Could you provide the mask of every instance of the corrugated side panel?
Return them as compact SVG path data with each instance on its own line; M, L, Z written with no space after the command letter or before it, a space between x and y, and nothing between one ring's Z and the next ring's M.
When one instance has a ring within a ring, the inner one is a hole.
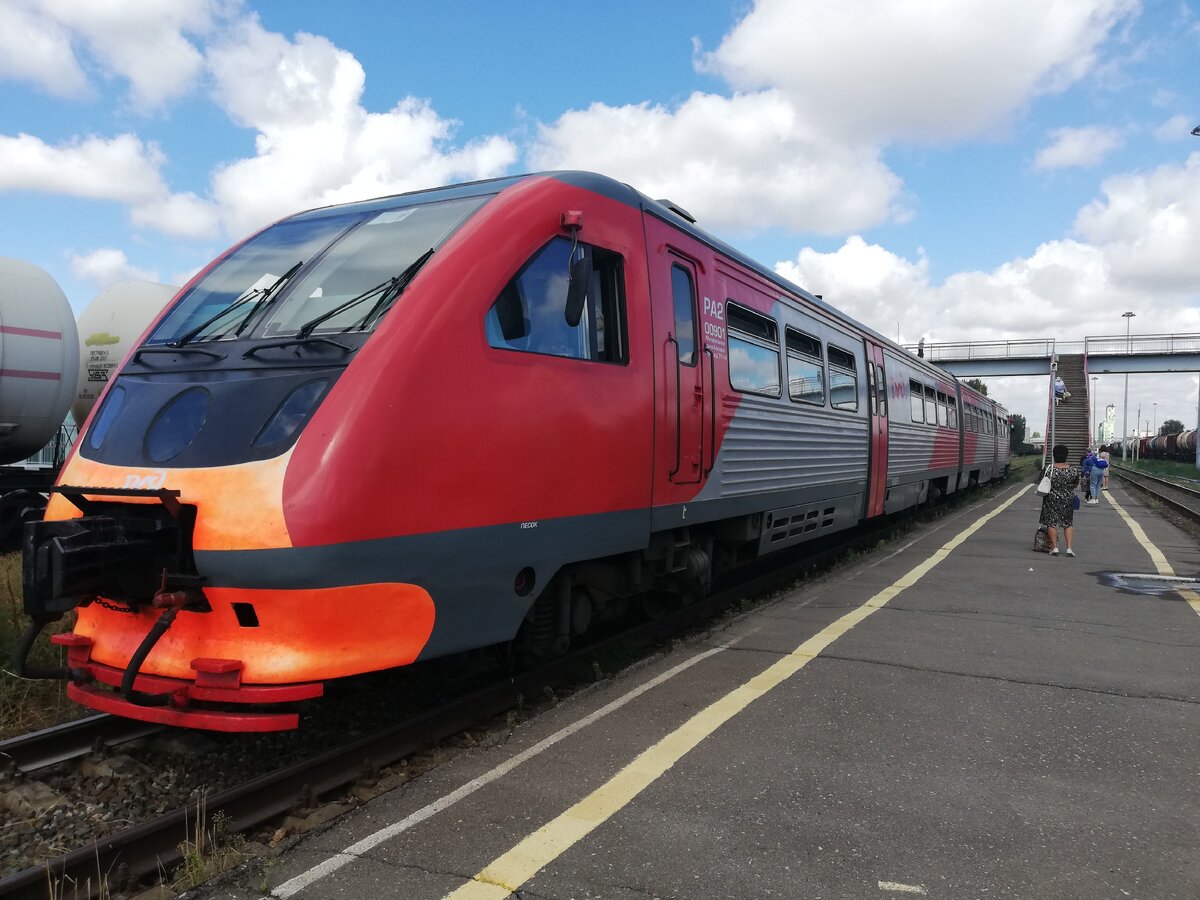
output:
M893 422L889 430L888 439L888 473L889 483L893 477L917 474L927 473L932 454L935 435L934 429L915 426L898 425Z
M864 482L867 476L868 426L864 419L828 410L783 405L763 398L743 396L723 441L719 459L719 475L723 497L841 483L851 484Z

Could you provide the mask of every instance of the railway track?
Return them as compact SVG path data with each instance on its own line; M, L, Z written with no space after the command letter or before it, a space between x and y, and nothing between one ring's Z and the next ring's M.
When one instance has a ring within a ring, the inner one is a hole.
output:
M1155 476L1114 465L1111 472L1143 492L1154 497L1168 507L1184 516L1193 522L1200 523L1200 490L1189 486Z
M597 661L614 652L627 656L631 650L645 650L664 640L682 636L748 596L761 596L811 573L826 570L849 553L873 548L889 533L908 526L911 517L859 530L849 540L832 538L779 556L788 561L758 561L740 570L738 580L721 586L707 598L604 638L522 674L501 677L492 684L379 731L209 795L202 801L209 821L222 815L230 831L244 832L266 824L312 799L343 788L372 773L521 706L524 700L596 679L600 669ZM45 898L48 884L60 885L60 895L90 897L118 871L121 882L169 870L182 856L180 843L189 838L197 813L196 804L189 804L117 832L39 865L0 878L0 898ZM54 744L56 733L74 750L57 754L64 760L87 753L96 740L95 728L120 728L111 717L94 717L24 738L25 746L18 754L31 769L46 765L53 751L35 748ZM144 734L152 728L142 723L127 723Z
M99 714L54 726L24 735L0 741L0 759L7 760L23 773L30 773L61 763L81 758L99 746L112 747L162 731L161 726L110 716L106 714Z

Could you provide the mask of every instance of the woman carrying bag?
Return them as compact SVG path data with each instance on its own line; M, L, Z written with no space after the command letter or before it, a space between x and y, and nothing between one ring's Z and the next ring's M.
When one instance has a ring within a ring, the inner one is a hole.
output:
M1046 528L1049 545L1049 554L1056 557L1059 553L1058 544L1058 528L1063 530L1066 547L1066 556L1075 557L1072 547L1075 491L1080 482L1081 473L1079 467L1067 464L1069 449L1064 443L1053 447L1053 463L1044 469L1042 482L1038 487L1038 493L1044 495L1039 523ZM1048 493L1042 493L1045 486L1049 489Z

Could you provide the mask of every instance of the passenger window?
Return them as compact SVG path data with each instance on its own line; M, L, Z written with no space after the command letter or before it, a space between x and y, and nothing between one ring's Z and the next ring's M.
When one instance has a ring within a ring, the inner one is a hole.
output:
M810 336L789 328L785 332L787 355L789 390L789 395L792 400L821 406L825 404L824 368L820 341Z
M830 345L828 349L830 393L830 401L833 408L857 412L858 406L856 361L852 353Z
M923 388L921 384L914 380L910 380L910 394L911 416L912 421L916 423L924 423L924 416Z
M627 363L623 270L621 256L596 247L581 245L590 261L586 298L579 324L573 327L567 322L565 314L569 264L572 248L571 240L559 236L543 247L505 287L489 311L486 320L488 344L495 348L601 362Z
M732 388L738 391L780 397L779 348L776 322L771 318L736 305L730 300L726 304L730 383Z
M948 427L949 423L949 418L947 406L947 396L939 391L937 394L938 408L938 425L944 427Z
M925 415L925 420L927 424L936 424L937 420L936 399L936 394L933 388L926 385L924 389Z
M695 366L695 333L694 314L696 293L691 273L681 265L674 265L671 272L675 323L675 334L678 350L678 360L682 365Z

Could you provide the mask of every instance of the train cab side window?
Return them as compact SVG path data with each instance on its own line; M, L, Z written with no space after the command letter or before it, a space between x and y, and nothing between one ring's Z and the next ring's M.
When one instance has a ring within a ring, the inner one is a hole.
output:
M830 392L831 406L836 409L851 411L858 411L857 377L856 361L852 353L829 344L828 351Z
M694 315L696 292L691 272L682 266L677 264L672 266L671 274L675 324L675 337L677 344L679 364L693 367L696 363L696 341Z
M924 423L924 414L923 389L921 384L914 380L910 380L909 388L910 392L911 418L914 423Z
M927 424L937 424L936 393L932 387L926 386L924 388L925 416L925 420Z
M485 323L488 342L494 348L593 361L615 363L627 363L624 286L622 260L619 255L594 246L585 246L591 260L585 303L579 323L575 327L568 324L565 314L571 241L559 236L545 245L504 288L488 312Z
M942 427L949 427L949 417L947 405L947 398L945 394L941 392L937 392L937 399L938 407L937 411L938 421L938 425Z
M825 405L824 363L820 341L815 338L787 327L785 334L788 373L789 395L792 400L821 406Z
M738 391L776 397L780 397L780 355L777 326L774 319L734 304L730 299L726 304L730 387Z

